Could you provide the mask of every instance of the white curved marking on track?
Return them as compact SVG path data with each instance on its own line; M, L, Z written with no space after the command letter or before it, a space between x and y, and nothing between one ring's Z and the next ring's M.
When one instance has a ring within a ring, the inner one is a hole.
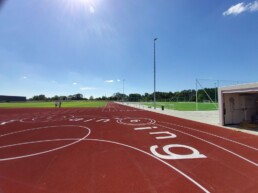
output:
M64 125L60 126L55 126L43 127L31 129L23 130L18 132L14 132L3 135L0 136L1 137L8 136L6 135L11 135L24 132L37 130L45 128L54 127L80 127L88 130L89 132L84 136L82 138L76 139L76 141L59 147L44 151L38 152L33 154L29 154L20 156L5 158L0 158L0 161L6 161L18 159L30 157L39 155L48 153L62 149L73 145L80 142L80 141L84 140L90 135L91 131L88 127L81 126L75 125ZM0 146L0 149L18 146L31 144L36 143L48 142L57 141L63 141L66 139L53 139L49 140L42 140L34 142L27 142L15 144L8 145L4 146Z
M163 127L167 129L176 131L181 133L192 137L199 140L207 143L211 145L221 149L231 154L236 156L237 157L246 161L252 164L253 165L258 166L258 163L256 163L236 153L232 151L218 145L206 140L191 134L181 131L177 129L172 128L158 124L155 125L162 127Z
M156 122L155 120L147 118L137 118L127 117L125 118L121 118L117 120L118 125L119 124L128 125L133 125L131 126L138 125L146 125L155 124ZM127 119L136 120L146 120L149 122L145 123L137 123L139 122L135 123L127 123L122 121Z
M163 122L160 123L164 123L170 125L176 126L190 130L191 130L202 133L212 136L228 141L233 142L231 143L235 143L242 146L258 151L258 148L253 147L237 141L233 140L220 136L207 132L198 130L193 128L180 125L171 123Z
M174 170L186 178L194 184L204 191L204 192L209 193L209 191L193 179L189 176L187 175L177 168L169 164L163 160L149 153L135 147L125 144L113 141L104 140L98 139L94 139L86 138L88 139L84 139L84 141L96 141L110 143L122 146L138 151L155 159L161 162L167 166Z
M0 125L4 125L10 123L17 121L18 120L8 120L10 121L0 122Z
M90 119L108 119L108 117L98 116L87 115L81 116L69 115L58 117L58 114L53 114L55 115L50 116L46 114L47 115L38 116L27 118L21 118L18 120L17 121L24 123L33 123L38 121L39 122L45 122L45 123L61 121L82 121ZM4 124L8 123L10 122L4 122ZM1 121L0 124L1 126Z
M55 139L49 140L33 141L25 143L22 143L5 146L6 147L10 147L23 145L30 144L40 143L58 141L75 141L75 142L68 144L68 145L53 149L54 150L45 151L44 153L52 152L53 151L67 147L79 142L80 141L93 141L104 142L118 145L132 149L138 151L155 159L159 161L170 168L174 170L183 176L194 184L206 193L210 193L209 191L193 179L189 176L182 172L182 171L171 165L159 158L149 153L135 147L117 142L113 141L104 140L98 139L89 139L85 137L77 139L79 138ZM16 157L17 158L0 159L0 161L5 161L9 160L18 159L26 157L31 157L37 155L42 154L42 151L41 153L37 153L29 155ZM89 135L88 133L87 137Z

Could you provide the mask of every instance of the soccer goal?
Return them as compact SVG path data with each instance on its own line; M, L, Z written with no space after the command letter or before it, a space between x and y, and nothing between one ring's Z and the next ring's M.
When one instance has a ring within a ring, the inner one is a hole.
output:
M200 105L202 105L202 106L208 103L214 107L211 109L217 110L218 108L218 88L224 86L234 85L239 84L244 82L240 81L224 80L222 80L204 79L196 79L196 111L201 110Z

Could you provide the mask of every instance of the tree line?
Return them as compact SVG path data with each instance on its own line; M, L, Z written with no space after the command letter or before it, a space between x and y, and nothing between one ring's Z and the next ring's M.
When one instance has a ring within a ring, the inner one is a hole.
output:
M189 90L185 90L174 92L157 92L155 93L157 102L158 101L162 101L179 102L195 102L196 100L196 90L190 89ZM153 101L154 97L154 93L146 93L142 95L137 93L134 93L127 95L122 94L118 92L118 93L113 94L113 96L109 97L109 100L116 101L121 101L142 102L146 102ZM217 89L213 88L203 88L205 89L200 89L197 94L198 102L205 102L207 101L212 102L217 102Z
M79 93L77 94L66 96L56 96L49 98L42 94L41 95L37 95L28 100L37 101L45 101L66 100L98 100L119 101L141 102L146 102L153 101L154 96L153 93L146 93L142 94L136 93L132 93L128 95L117 92L113 94L113 95L109 97L105 96L95 98L92 96L88 98L84 98L82 94ZM158 101L162 101L181 102L195 102L196 100L196 90L190 89L189 90L185 90L173 92L157 92L155 93L157 102ZM199 88L197 98L198 96L198 102L202 102L211 101L217 102L217 90L214 88L203 88L205 89L200 89Z
M46 97L44 94L36 95L29 99L31 101L50 101L65 100L89 100L86 98L85 98L82 96L84 95L79 93L77 94L66 96L60 96L56 95L53 97ZM93 100L93 96L89 98L91 100Z

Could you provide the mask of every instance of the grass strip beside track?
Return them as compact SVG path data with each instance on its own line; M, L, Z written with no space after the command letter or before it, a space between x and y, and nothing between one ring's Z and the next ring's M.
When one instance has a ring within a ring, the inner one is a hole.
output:
M196 109L196 103L194 102L157 102L156 105L157 108L161 108L161 106L164 106L165 109L177 110L182 111L195 111ZM218 104L216 103L198 103L198 110L201 111L217 110ZM154 106L153 102L147 102L142 104L150 107L152 107Z
M0 103L0 108L55 108L54 102L9 102L7 103ZM61 107L64 108L87 108L102 107L106 106L107 102L105 101L63 101Z

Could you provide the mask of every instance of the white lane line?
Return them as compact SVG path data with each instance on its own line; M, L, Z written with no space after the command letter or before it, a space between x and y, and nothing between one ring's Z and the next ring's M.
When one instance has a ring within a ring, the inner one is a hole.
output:
M211 142L196 136L185 132L181 131L177 129L172 128L158 124L155 124L155 125L166 128L167 129L176 131L181 133L192 137L199 140L207 143L211 145L221 149L233 155L237 156L237 157L246 161L257 167L258 165L258 163L256 163L236 153L225 148Z
M194 184L204 191L204 192L209 193L209 191L197 182L194 179L187 175L177 168L169 164L163 160L149 153L135 147L125 144L113 141L97 139L93 139L87 138L88 139L84 139L84 141L96 141L110 143L118 145L132 149L138 151L151 157L157 160L174 170L186 178Z
M59 125L57 126L46 126L35 128L23 130L18 131L5 134L1 135L0 134L0 138L3 137L10 135L17 134L17 133L21 133L25 132L30 131L38 130L46 128L59 127L76 127L87 128L87 127L76 125Z
M74 142L61 147L46 151L28 155L13 157L15 158L10 158L0 159L0 161L6 161L11 160L18 159L22 158L35 156L40 154L47 153L61 149L70 146L83 140L84 141L95 141L109 143L122 146L125 147L138 151L155 159L159 161L170 168L174 170L183 176L194 184L202 190L207 193L209 193L209 191L197 182L192 178L177 168L171 165L159 158L149 153L135 147L117 142L113 141L104 140L98 139L92 139L86 138L89 134L88 135L80 139L76 138L60 139L45 140L37 141L33 141L25 143L22 143L5 146L0 147L0 148L4 148L18 146L30 144L40 143L58 141L76 141Z
M242 143L237 141L233 140L220 136L218 136L218 135L203 131L199 130L193 128L180 125L171 123L163 122L160 123L164 123L170 125L176 126L190 130L191 130L202 133L216 137L224 140L229 141L236 144L252 149L256 151L258 151L258 148L253 147Z
M19 159L24 158L35 156L48 153L62 149L63 149L70 146L80 142L81 141L85 139L91 134L91 130L88 128L83 126L69 125L62 125L62 127L81 127L88 130L89 131L86 135L81 138L76 139L76 141L59 147L48 150L35 153L31 154L23 155L14 157L4 158L0 158L0 162L2 161L6 161ZM0 146L0 149L4 149L5 148L18 146L31 144L35 143L39 143L57 141L63 141L67 139L52 139L50 140L44 140L29 142L25 142L16 144L12 144L4 146ZM0 137L4 137L5 136L19 133L36 130L44 128L49 128L47 127L42 127L40 128L30 129L24 130L17 132L13 132L8 134L2 135ZM61 127L59 126L48 126L51 127Z
M10 121L0 122L0 125L4 125L10 123L17 121L18 120L8 120Z

